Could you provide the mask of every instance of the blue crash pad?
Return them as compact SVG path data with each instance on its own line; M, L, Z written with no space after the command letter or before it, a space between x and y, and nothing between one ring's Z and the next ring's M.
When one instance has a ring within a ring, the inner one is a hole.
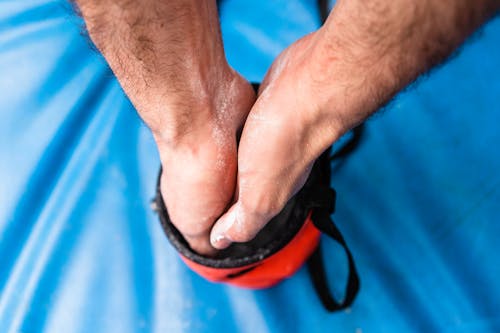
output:
M453 59L397 97L383 112L369 120L363 144L345 163L334 168L333 183L338 192L337 212L334 217L352 249L362 278L362 290L351 309L330 315L320 305L305 269L273 289L253 291L209 283L188 270L168 243L150 206L159 162L154 142L101 57L91 50L81 28L82 21L72 13L69 3L59 0L1 0L0 5L0 332L297 332L500 332L500 189L500 18L489 22ZM277 54L296 39L319 26L315 0L226 1L221 9L223 34L229 62L249 80L260 80ZM325 237L322 242L330 284L341 293L345 276L345 258L337 245Z

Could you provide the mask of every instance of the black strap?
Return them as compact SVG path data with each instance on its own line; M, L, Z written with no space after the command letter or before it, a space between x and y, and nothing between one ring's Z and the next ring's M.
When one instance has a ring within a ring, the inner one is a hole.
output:
M312 214L312 219L313 223L319 230L332 238L342 246L347 256L348 262L348 278L346 286L344 299L340 302L334 298L328 285L322 257L321 246L318 247L308 261L308 269L315 289L324 307L331 312L341 310L350 306L353 302L360 288L360 281L354 261L353 257L342 235L331 219L328 211L324 209L315 209Z
M322 24L324 24L328 17L329 13L329 11L328 0L318 0L317 2L318 6L319 14L321 21Z
M307 199L306 209L312 211L311 219L316 228L340 244L343 248L347 256L348 262L348 276L344 298L341 302L334 298L328 284L322 256L321 248L319 245L308 261L308 270L314 287L323 305L327 310L332 312L344 309L350 306L354 300L360 288L360 281L354 261L354 259L342 235L329 216L335 211L336 191L325 184L303 189L303 194ZM329 163L322 163L324 176L330 179L330 174ZM322 159L329 155L328 150L321 158Z
M345 142L343 146L342 146L333 153L330 158L332 160L341 159L347 156L357 149L362 140L363 135L364 131L364 123L362 123L357 126L351 130L352 136Z

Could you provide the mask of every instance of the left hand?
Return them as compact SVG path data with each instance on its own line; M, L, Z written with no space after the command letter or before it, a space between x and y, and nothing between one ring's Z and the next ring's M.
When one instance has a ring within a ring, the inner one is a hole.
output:
M243 131L238 152L238 178L234 204L230 208L215 224L211 233L211 245L222 250L233 242L245 242L254 238L270 219L279 213L287 202L304 184L315 160L328 146L363 118L363 114L357 112L360 99L355 103L349 102L368 91L358 86L354 74L360 70L354 71L347 65L335 66L325 63L326 59L322 60L321 32L316 32L305 37L295 43L281 54L274 63L261 86L259 96L246 121ZM334 73L339 68L343 69Z
M315 160L323 151L343 134L368 117L396 93L423 73L446 58L474 30L500 10L500 2L496 0L461 1L363 0L338 0L324 25L317 31L294 43L277 58L262 84L258 98L250 112L244 127L239 147L237 187L233 206L213 225L210 242L215 248L224 249L232 242L245 242L251 240L273 216L279 213L286 203L304 184Z

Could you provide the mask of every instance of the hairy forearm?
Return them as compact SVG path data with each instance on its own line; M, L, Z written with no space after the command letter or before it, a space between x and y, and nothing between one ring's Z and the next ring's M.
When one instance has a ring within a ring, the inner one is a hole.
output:
M119 0L75 0L84 19L89 36L103 55L141 116L156 136L169 140L184 134L197 125L192 123L197 119L201 122L208 121L208 117L192 117L193 112L204 112L210 110L209 105L218 97L213 82L222 82L230 72L225 59L222 44L215 0L204 1L192 0L147 0L141 1ZM193 110L192 106L200 106L200 110Z
M339 1L338 6L328 21L324 28L332 43L344 50L350 50L356 56L356 51L364 53L367 48L378 61L388 61L382 65L392 68L395 62L403 68L414 68L419 71L423 71L440 62L450 54L469 35L497 11L500 1L496 0L443 0L439 1L427 0L422 1L408 0L345 0Z
M342 123L336 130L340 134L365 118L420 75L447 58L469 35L497 12L500 6L500 1L496 0L426 0L422 1L408 0L340 0L318 35L317 62L319 68L315 70L318 82L323 85L332 84L332 94L325 94L322 105L326 108L338 110L332 123ZM341 110L343 106L345 115Z
M255 94L250 84L227 64L222 43L215 0L76 0L91 39L102 53L139 114L152 131L157 145L162 166L161 192L168 210L170 219L194 250L203 254L213 253L208 236L215 219L222 214L233 196L236 182L237 162L237 136L255 99Z

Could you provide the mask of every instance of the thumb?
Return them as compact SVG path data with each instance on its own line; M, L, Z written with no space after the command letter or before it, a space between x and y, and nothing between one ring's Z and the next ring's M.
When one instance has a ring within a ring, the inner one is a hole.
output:
M212 246L217 249L222 249L227 248L232 242L246 242L252 240L257 234L275 214L273 212L265 213L259 213L245 208L241 201L238 201L221 217L219 219L212 228L210 240Z

